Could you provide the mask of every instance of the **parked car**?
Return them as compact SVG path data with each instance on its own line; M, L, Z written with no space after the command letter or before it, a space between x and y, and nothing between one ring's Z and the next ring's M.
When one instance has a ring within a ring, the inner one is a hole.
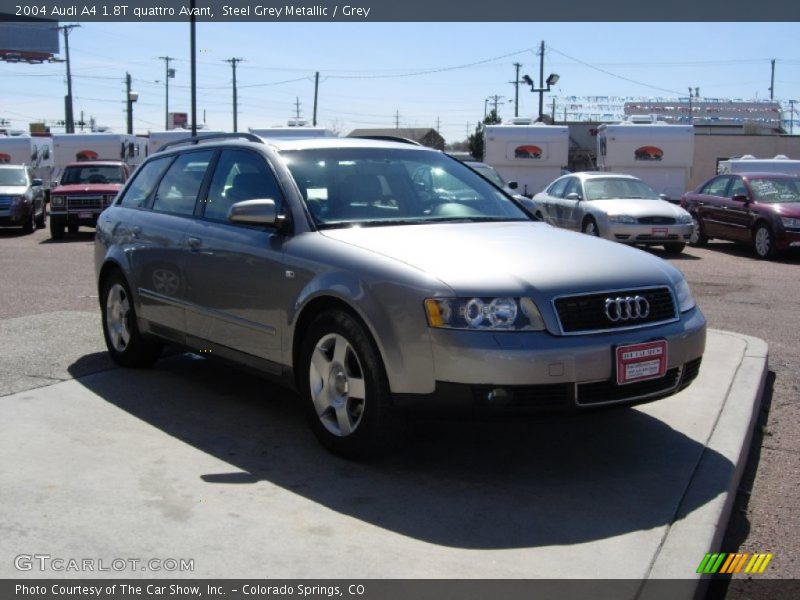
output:
M130 167L122 160L84 160L68 164L64 169L57 187L51 191L51 207L50 230L52 239L63 239L66 228L70 233L76 233L81 225L95 227L99 215L112 201L130 174Z
M525 197L517 193L518 185L517 181L512 181L506 182L494 167L485 163L474 161L464 161L465 164L496 185L507 193L520 199Z
M34 177L30 168L24 165L0 164L0 226L18 226L28 233L45 226L46 212L45 193L42 180Z
M567 174L555 180L542 192L534 196L532 210L542 215L547 222L553 225L628 244L662 245L667 253L677 254L683 251L692 234L693 228L691 216L679 206L670 203L655 193L649 185L637 178L629 175L600 172L584 172Z
M704 348L706 323L681 272L660 258L622 246L558 230L531 219L512 198L457 161L425 147L392 142L349 138L265 142L248 134L230 134L227 139L202 139L175 145L147 158L99 220L94 249L104 337L112 359L124 367L145 366L158 359L162 343L176 344L255 369L298 391L315 434L328 449L346 456L363 456L380 448L391 437L399 411L406 408L576 410L647 402L673 394L689 384L697 374ZM438 172L435 190L416 183L426 180L424 170Z
M774 257L778 251L800 246L800 179L796 175L765 173L724 174L713 177L682 197L681 204L691 215L695 223L695 233L689 243L699 246L705 245L709 239L716 238L751 244L758 258L767 259Z

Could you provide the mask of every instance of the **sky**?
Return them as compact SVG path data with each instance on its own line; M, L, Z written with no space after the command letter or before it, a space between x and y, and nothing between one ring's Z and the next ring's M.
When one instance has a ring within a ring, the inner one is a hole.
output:
M689 87L698 87L702 98L769 99L771 59L776 60L774 94L776 100L800 99L800 23L288 23L197 23L198 122L210 129L232 130L232 68L226 59L241 58L237 71L239 110L237 128L283 126L296 115L298 100L301 119L312 120L315 72L320 72L317 123L345 135L357 127L394 127L397 118L401 127L437 127L448 142L462 141L483 117L488 99L498 95L498 114L506 121L514 116L515 61L538 83L539 59L536 52L541 41L545 42L545 77L555 71L561 77L552 91L559 96L686 97ZM125 73L130 73L138 99L134 106L134 132L165 129L165 64L159 57L172 56L176 77L170 80L170 111L190 112L189 24L185 23L85 23L71 32L70 48L75 115L120 132L125 132ZM26 129L30 121L64 119L65 64L0 63L0 118L9 120L13 128ZM538 96L522 85L519 92L519 115L528 117L538 112Z

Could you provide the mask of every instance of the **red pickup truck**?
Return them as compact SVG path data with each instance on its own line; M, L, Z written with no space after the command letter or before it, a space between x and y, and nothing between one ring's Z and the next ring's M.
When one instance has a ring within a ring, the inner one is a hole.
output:
M99 215L113 200L131 173L130 168L123 161L109 160L87 160L68 164L64 169L57 187L51 191L50 224L51 238L62 239L66 229L71 233L76 233L81 225L95 227Z

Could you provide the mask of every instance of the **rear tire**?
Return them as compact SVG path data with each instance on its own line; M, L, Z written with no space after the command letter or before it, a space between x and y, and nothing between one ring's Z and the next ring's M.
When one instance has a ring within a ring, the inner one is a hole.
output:
M352 459L374 456L386 450L394 429L390 392L385 370L378 351L369 333L361 323L350 314L341 310L332 310L321 313L314 319L304 337L299 355L298 384L310 426L321 444L335 454Z
M772 231L768 225L764 223L760 223L756 227L753 233L753 248L758 258L765 260L774 258L776 254L775 241L775 237Z
M152 365L161 355L162 345L142 335L139 329L132 296L127 283L119 271L115 270L106 277L102 283L100 298L101 302L102 324L105 341L112 360L119 365L125 367L143 367Z
M41 229L45 228L46 224L46 205L43 200L41 214L35 221L35 225L37 229Z

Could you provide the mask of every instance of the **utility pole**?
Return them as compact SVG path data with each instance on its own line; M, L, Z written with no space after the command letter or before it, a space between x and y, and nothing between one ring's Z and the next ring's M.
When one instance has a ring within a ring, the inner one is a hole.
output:
M64 36L66 61L67 87L67 94L65 98L65 129L66 133L75 133L73 111L72 83L71 74L71 68L69 46L69 35L72 29L80 26L79 23L55 27L54 29L62 31Z
M158 58L165 61L165 130L169 130L169 79L175 77L175 70L169 68L170 61L176 60L172 57L167 56L163 56Z
M315 72L315 76L314 99L312 124L315 128L317 124L317 110L318 96L319 76L319 72Z
M793 124L794 106L795 100L789 100L790 108L790 135L794 134L793 133Z
M299 97L296 97L295 108L295 125L299 127L300 119L300 108L301 104L299 100Z
M542 39L540 46L539 52L540 62L540 75L539 80L540 84L539 97L539 119L541 122L543 115L543 110L544 80L544 61L545 47L545 43Z
M437 116L436 125L436 129L437 133L439 132L440 128L440 118L441 117Z
M131 81L131 77L129 73L126 73L126 95L127 117L127 131L128 135L133 133L133 123L132 102Z
M192 137L197 136L197 117L196 113L197 109L196 102L196 28L195 5L195 0L190 0L190 39L191 79L191 129Z
M774 86L775 66L776 60L772 58L771 63L771 81L769 89L770 95L770 100L774 100Z
M243 59L234 57L226 60L232 66L233 84L233 133L238 132L238 113L237 90L236 67L238 63L243 61Z
M519 76L521 65L520 63L514 63L513 65L516 70L515 82L512 82L515 88L515 98L514 102L515 106L515 117L519 116L518 112L519 90L519 86L520 80Z
M555 124L556 104L556 100L555 96L552 100L552 112L551 116L552 124Z
M396 110L395 121L395 128L398 129L399 129L399 110Z
M691 85L688 89L689 93L689 102L688 106L689 112L689 117L688 119L690 124L693 124L692 103L692 90Z
M486 101L493 103L493 111L496 120L498 117L498 106L500 99L506 98L505 96L499 95L494 95L488 97Z

